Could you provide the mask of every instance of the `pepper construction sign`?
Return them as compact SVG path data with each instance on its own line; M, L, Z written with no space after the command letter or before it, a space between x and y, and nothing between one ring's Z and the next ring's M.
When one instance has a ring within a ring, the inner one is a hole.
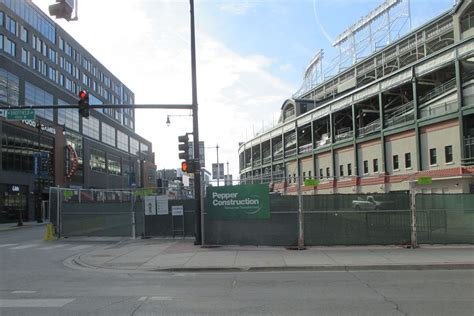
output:
M253 184L251 185L225 186L223 187L207 187L206 206L206 212L210 219L270 219L269 194L268 185L262 184Z

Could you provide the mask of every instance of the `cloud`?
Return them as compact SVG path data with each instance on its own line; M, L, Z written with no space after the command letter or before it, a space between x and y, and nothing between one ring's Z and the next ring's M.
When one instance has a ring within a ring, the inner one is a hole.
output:
M135 103L191 103L191 85L189 31L189 9L187 1L162 2L117 0L113 1L82 1L78 22L58 22L103 64L135 93ZM229 161L231 174L237 179L238 171L238 142L243 141L246 129L249 137L253 129L261 129L263 119L267 127L283 101L295 91L295 87L270 74L269 69L275 61L263 55L240 55L200 29L196 38L200 140L205 141L206 147L213 147L218 143L220 147L219 162ZM188 115L191 111L161 110L136 110L136 132L152 142L158 169L179 167L177 137L192 130L192 119ZM206 152L206 164L208 171L216 158L215 149L209 148ZM51 0L35 0L45 11ZM168 114L172 124L168 128L165 123ZM113 3L113 11L109 10Z
M232 2L226 1L219 6L219 10L226 12L236 15L243 15L255 7L256 7L257 3L248 0L246 1L236 2Z

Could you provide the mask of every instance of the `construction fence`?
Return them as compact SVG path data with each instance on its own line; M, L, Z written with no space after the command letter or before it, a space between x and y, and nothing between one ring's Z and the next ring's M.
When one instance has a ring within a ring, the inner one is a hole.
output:
M265 218L239 217L233 216L229 218L216 217L207 207L210 198L209 194L203 200L203 238L205 244L224 245L255 245L296 246L301 235L306 246L355 245L407 245L412 242L414 228L417 243L432 244L474 244L474 194L416 194L414 202L409 194L401 193L388 194L340 194L291 196L272 194L268 194L269 212ZM195 214L196 202L188 192L175 193L171 194L162 188L135 190L78 190L58 188L51 188L50 205L51 221L55 224L57 233L61 236L183 237L195 235Z

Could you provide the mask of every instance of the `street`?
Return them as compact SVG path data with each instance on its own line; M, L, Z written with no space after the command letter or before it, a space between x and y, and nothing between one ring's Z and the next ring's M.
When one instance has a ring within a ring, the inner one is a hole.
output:
M45 226L0 232L0 315L150 315L154 314L171 315L210 315L409 315L471 315L474 308L474 270L384 271L314 272L309 271L293 272L174 273L164 272L132 272L127 273L68 267L63 264L64 260L79 253L86 252L110 242L76 241L61 240L50 242L41 241Z

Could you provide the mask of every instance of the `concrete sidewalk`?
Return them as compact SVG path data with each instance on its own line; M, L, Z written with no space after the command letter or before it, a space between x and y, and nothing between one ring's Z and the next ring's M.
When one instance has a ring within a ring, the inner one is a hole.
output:
M4 231L8 231L25 228L29 228L39 226L45 225L49 223L50 222L45 222L39 223L35 221L30 221L32 222L23 222L23 226L18 226L16 222L12 223L1 223L0 226L0 232Z
M193 245L193 240L180 240L152 239L146 240L124 241L114 245L105 246L80 255L73 259L74 263L84 267L123 270L148 271L260 271L293 270L337 271L350 270L400 270L423 269L474 269L474 246L423 246L417 249L410 249L394 246L329 247L309 247L305 250L288 250L282 247L225 246L213 248L203 248Z

